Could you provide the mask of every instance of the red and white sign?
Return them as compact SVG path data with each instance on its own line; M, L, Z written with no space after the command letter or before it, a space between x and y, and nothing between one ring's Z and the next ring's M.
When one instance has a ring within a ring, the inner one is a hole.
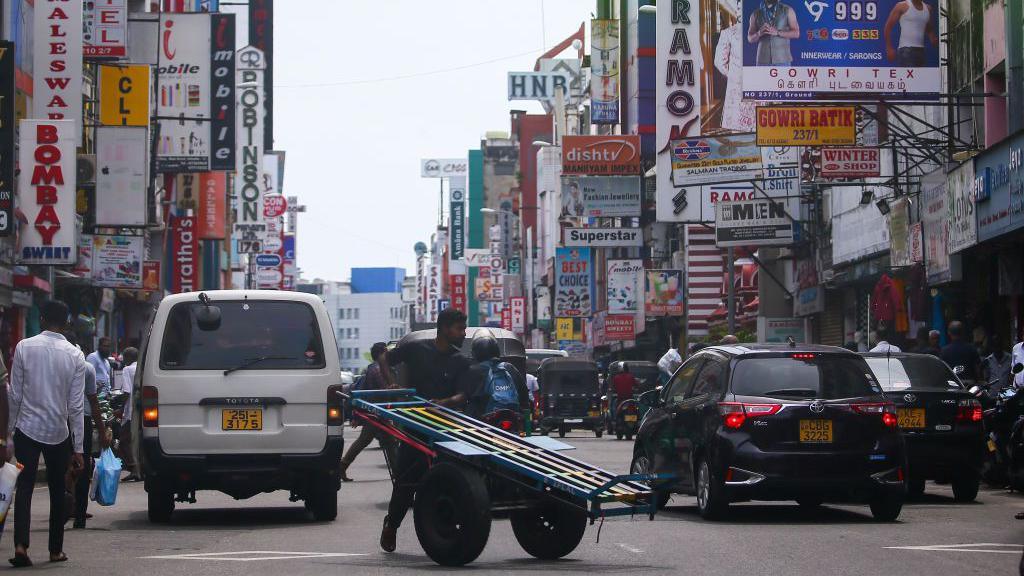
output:
M640 137L636 135L606 135L596 136L585 135L581 136L564 136L562 144L562 173L566 175L641 175L641 158Z
M83 54L85 58L106 59L126 58L127 54L127 0L90 0L84 3L84 9Z
M462 274L450 275L451 299L451 308L467 313L467 308L466 275Z
M18 196L16 204L26 219L28 224L20 226L18 259L21 264L52 265L75 264L78 260L76 222L76 154L75 135L79 126L71 120L48 121L44 120L22 120L20 124Z
M825 178L858 178L879 177L881 170L880 149L864 147L844 147L842 148L822 148L821 169L821 175Z
M287 199L283 195L277 194L264 196L264 216L269 219L283 216L287 210Z
M631 341L635 340L635 317L632 315L608 315L605 319L605 339L607 342L620 341Z
M224 240L226 233L227 176L225 172L207 172L199 174L199 200L198 209L199 219L198 234L201 239L215 239Z
M82 115L82 72L83 68L82 43L82 17L83 3L64 0L37 0L34 5L33 69L33 107L32 118L43 120L71 120L75 122L72 136L76 142L80 141L80 130ZM76 161L72 153L71 162Z
M501 314L501 318L502 328L505 330L511 331L513 330L511 309L507 307L502 309Z
M510 299L510 309L512 330L518 334L522 334L525 333L526 320L526 313L525 298L521 297L514 297Z
M191 216L172 218L172 252L171 256L172 266L172 293L192 292L198 288L198 238L196 233L195 218Z
M916 222L910 226L909 231L908 240L910 256L911 263L919 263L924 261L923 226L921 222Z

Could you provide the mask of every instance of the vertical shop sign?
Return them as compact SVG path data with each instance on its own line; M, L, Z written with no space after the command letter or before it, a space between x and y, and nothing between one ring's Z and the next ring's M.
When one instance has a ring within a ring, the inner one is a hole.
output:
M235 169L236 114L235 109L235 45L236 27L234 14L218 13L211 15L211 60L210 64L211 112L211 146L210 169L216 171L231 171Z
M237 136L235 194L238 207L234 227L234 235L239 239L262 239L266 231L263 209L264 204L263 161L264 150L263 146L264 72L265 63L261 50L248 46L238 51L236 62L237 116Z
M248 44L262 51L265 64L265 97L267 102L273 102L273 85L274 76L273 71L274 49L273 23L274 19L273 8L273 0L249 0L249 35ZM269 105L265 110L265 125L263 145L266 150L273 150L273 109Z
M210 240L221 240L225 238L227 186L227 175L223 172L207 172L199 175L199 194L198 213L199 217L198 230L199 239Z
M89 0L84 2L83 25L83 56L87 59L118 59L127 57L127 0Z
M591 120L594 124L617 124L619 120L620 50L620 28L618 20L609 20L595 19L591 21L592 44L591 67L592 80L591 85L591 99L592 103Z
M14 42L0 41L0 237L11 236L13 229L13 217L15 174L15 49Z
M171 255L172 267L172 293L192 292L196 290L199 276L198 271L198 240L195 228L195 218L191 216L172 217L172 251Z
M144 227L147 221L147 189L148 147L147 129L143 127L100 126L95 129L96 139L96 225Z
M18 180L18 196L17 203L27 222L19 231L19 262L23 264L52 265L77 263L76 202L76 153L75 136L78 126L74 120L22 120L20 124L19 163L21 174Z
M37 0L34 5L33 69L33 109L32 118L44 120L72 120L74 128L71 135L76 143L81 142L83 53L82 32L83 3L64 0Z
M157 171L167 173L200 172L209 170L210 158L210 66L211 34L209 14L185 14L163 13L158 28L159 38L152 41L158 42L158 84L155 96L159 117L159 139L157 143Z
M451 261L460 261L464 258L465 244L465 208L466 176L452 176L450 180L450 228L451 226L449 257Z

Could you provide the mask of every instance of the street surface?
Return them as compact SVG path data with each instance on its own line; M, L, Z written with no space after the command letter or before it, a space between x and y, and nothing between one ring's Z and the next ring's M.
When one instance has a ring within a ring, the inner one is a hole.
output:
M605 521L597 543L598 526L589 527L581 545L565 561L543 562L527 557L515 541L508 521L494 523L485 553L468 569L481 573L569 571L575 573L783 574L797 576L841 574L955 575L974 574L995 575L1016 574L1024 539L1024 522L1012 516L1024 509L1024 496L983 488L976 504L955 505L948 487L929 484L925 501L906 506L898 524L874 523L866 507L829 506L815 512L801 511L794 503L733 505L731 519L714 524L699 519L693 498L677 496L655 520L621 518ZM289 503L285 492L240 501L212 492L199 493L196 505L179 504L170 526L150 525L146 519L146 496L141 484L122 484L117 504L112 508L89 507L95 515L86 531L68 530L65 549L72 560L63 566L45 565L46 488L39 486L34 504L32 557L47 569L62 569L85 575L143 574L147 576L284 574L293 575L406 573L419 570L444 571L425 556L416 540L411 512L399 533L397 554L381 553L377 541L391 487L381 451L374 447L363 452L348 472L357 481L342 485L337 522L312 522L300 503ZM619 473L626 472L633 443L576 434L567 439L578 447L575 456ZM3 541L10 548L10 533Z

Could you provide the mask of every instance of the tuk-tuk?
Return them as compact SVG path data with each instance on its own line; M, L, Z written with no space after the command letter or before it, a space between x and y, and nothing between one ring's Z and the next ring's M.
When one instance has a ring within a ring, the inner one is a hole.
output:
M527 373L537 376L541 363L548 358L557 358L568 357L568 352L563 350L549 349L526 349L527 361Z
M659 370L656 363L648 361L616 361L610 365L603 388L602 407L606 428L609 434L615 434L616 438L620 440L624 438L631 440L639 427L639 423L642 419L644 410L637 401L639 395L658 386L659 382ZM635 377L637 382L630 397L626 398L617 398L611 380L628 369L629 373Z
M591 361L569 358L550 358L542 362L538 372L540 395L540 428L543 436L556 429L560 437L564 437L569 430L578 429L592 430L599 439L604 431L604 425L600 410L600 397L599 370L597 364Z

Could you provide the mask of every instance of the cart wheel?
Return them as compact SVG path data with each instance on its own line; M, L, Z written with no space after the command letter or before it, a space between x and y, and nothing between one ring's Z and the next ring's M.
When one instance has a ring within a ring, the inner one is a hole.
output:
M573 551L582 539L587 524L587 514L583 509L553 501L546 501L536 508L513 512L510 519L516 539L527 553L539 559L552 560L564 557Z
M560 438L564 438L566 436L567 430L566 426L563 425L558 427L558 434Z
M428 472L418 487L414 507L414 520L417 537L426 554L438 564L446 566L462 566L476 559L483 550L487 542L491 525L490 500L484 480L476 471L450 463L439 463Z

